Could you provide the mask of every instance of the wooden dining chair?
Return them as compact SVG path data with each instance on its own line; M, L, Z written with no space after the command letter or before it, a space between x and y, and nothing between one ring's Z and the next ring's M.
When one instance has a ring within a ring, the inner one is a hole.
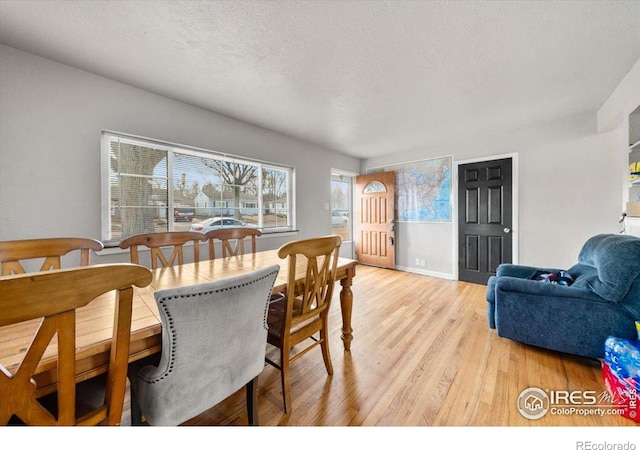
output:
M133 286L143 287L149 285L152 279L151 271L141 266L129 264L110 264L17 275L0 278L0 327L23 323L40 319L37 329L16 372L11 374L9 370L0 365L0 424L6 424L17 417L22 423L34 425L95 425L100 424L119 425L122 415L128 364L133 295ZM112 290L116 290L114 306L113 334L110 343L110 354L104 395L96 397L97 404L89 405L82 404L92 396L77 394L76 378L79 374L76 370L76 310L87 305L97 297ZM54 396L52 408L48 409L35 395L37 384L33 377L47 347L56 349L57 361L57 392Z
M269 331L267 341L279 349L279 363L267 357L266 362L280 370L285 413L290 413L292 409L290 378L290 364L297 359L318 345L321 347L324 362L328 375L334 374L330 356L328 338L328 316L335 282L341 239L338 235L328 236L290 242L279 248L278 253L280 258L288 258L287 282L283 300L270 302L268 316ZM305 341L309 342L302 350L298 351L292 356L291 351L295 346Z
M209 244L209 255L210 259L215 259L215 249L214 247L215 241L220 241L222 249L222 257L243 255L245 252L245 238L250 238L252 254L256 252L256 237L262 234L258 229L238 227L236 228L224 228L210 231L206 233Z
M88 266L90 262L90 250L96 252L103 249L103 244L97 240L85 238L62 237L64 238L48 238L6 241L0 242L0 265L2 266L1 275L19 274L27 272L23 265L23 261L45 258L39 270L27 270L30 272L61 269L61 257L73 251L80 250L79 266Z
M279 269L278 264L237 276L204 283L157 291L155 297L162 324L162 350L159 363L143 366L131 376L132 390L132 424L141 424L143 415L149 425L172 426L179 425L209 409L245 386L246 390L247 409L250 425L258 425L257 403L258 375L264 370L267 333L266 317L269 300Z
M142 234L129 237L123 240L120 244L120 248L125 249L130 248L130 254L131 262L135 264L140 264L139 251L137 246L144 246L150 249L151 266L154 270L159 267L168 267L173 266L177 258L177 264L183 264L184 260L184 255L183 246L189 242L193 242L194 257L193 262L199 262L199 242L207 240L206 236L202 233L190 231L182 232L162 232ZM163 251L167 247L171 248L171 252L168 260Z

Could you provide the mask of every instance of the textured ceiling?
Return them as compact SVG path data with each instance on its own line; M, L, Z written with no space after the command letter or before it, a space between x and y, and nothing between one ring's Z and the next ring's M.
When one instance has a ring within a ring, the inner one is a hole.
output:
M55 1L0 1L0 43L136 86L147 90L361 158L437 145L452 139L510 130L597 110L640 57L640 1L309 1Z

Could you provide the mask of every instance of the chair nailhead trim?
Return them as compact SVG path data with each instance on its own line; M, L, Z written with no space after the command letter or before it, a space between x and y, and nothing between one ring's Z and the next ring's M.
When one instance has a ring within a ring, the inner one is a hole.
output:
M173 318L167 308L167 303L168 301L180 298L187 298L229 291L254 284L267 278L275 272L270 272L264 276L251 282L244 283L226 288L201 292L194 294L187 294L165 297L158 301L159 306L162 308L166 317L170 332L171 340L171 344L169 368L163 374L158 377L151 379L145 377L139 376L139 378L148 383L153 384L161 381L167 377L172 373L175 363L176 353L176 345L177 337L173 323ZM268 308L268 299L270 298L272 289L270 289L268 295L264 313L263 314L263 327L268 330L267 320Z

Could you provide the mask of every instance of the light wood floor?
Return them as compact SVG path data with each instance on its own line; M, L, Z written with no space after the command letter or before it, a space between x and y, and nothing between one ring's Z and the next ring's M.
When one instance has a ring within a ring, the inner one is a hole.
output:
M561 415L548 413L539 420L527 420L517 410L517 398L524 388L538 387L544 390L591 390L599 394L605 391L598 362L546 351L500 338L487 324L486 313L485 286L358 265L354 286L353 339L351 352L344 351L340 335L341 322L339 300L336 293L332 307L331 349L334 373L331 377L326 374L319 349L313 351L293 363L291 368L293 412L284 415L278 370L266 365L260 380L259 413L260 425L320 426L636 426L635 422L623 417L569 414ZM247 425L243 390L187 424Z

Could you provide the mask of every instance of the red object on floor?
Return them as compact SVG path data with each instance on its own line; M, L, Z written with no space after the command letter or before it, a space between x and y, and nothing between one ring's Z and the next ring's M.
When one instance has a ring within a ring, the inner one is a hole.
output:
M604 382L608 392L611 396L611 402L617 408L620 415L640 423L640 402L638 396L638 381L634 378L621 378L616 375L607 362L602 361L602 373Z

